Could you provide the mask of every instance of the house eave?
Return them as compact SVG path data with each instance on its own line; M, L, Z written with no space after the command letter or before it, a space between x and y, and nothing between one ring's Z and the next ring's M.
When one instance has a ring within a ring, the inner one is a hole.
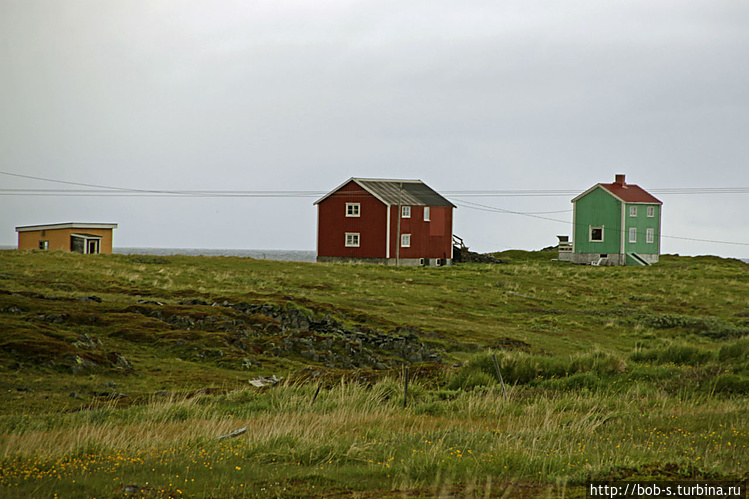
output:
M69 229L116 229L119 225L115 223L82 223L70 222L68 223L50 224L27 226L21 226L15 227L16 232L28 232L46 230Z

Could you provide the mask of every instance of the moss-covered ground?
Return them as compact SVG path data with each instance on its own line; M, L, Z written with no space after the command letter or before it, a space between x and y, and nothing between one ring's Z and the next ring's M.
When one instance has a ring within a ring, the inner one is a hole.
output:
M749 265L733 259L666 256L653 267L589 267L551 261L552 253L511 251L499 254L506 264L469 264L438 268L399 268L382 266L277 262L244 258L128 255L81 255L68 253L0 251L0 497L583 497L586 481L629 479L747 480L749 434ZM276 386L256 387L248 382L262 376L284 378ZM245 426L247 430L233 438L217 438ZM410 388L404 408L405 366Z

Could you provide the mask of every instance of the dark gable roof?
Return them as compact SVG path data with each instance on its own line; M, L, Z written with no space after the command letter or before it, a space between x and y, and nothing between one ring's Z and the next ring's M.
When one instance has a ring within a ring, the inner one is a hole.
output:
M345 185L352 181L387 205L397 205L428 206L449 206L455 208L453 204L420 180L382 179L351 178L316 202L317 204L332 195Z

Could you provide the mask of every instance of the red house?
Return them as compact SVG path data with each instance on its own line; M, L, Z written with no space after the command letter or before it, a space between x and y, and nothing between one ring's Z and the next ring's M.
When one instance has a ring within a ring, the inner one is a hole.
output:
M456 206L419 180L375 179L351 178L316 202L318 209L317 260L321 262L348 261L406 265L448 265L452 263L452 210Z

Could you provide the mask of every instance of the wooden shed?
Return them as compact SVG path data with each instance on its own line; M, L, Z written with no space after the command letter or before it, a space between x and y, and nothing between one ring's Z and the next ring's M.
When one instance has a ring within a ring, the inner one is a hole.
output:
M572 200L574 227L571 261L575 263L602 265L648 265L658 262L660 251L661 217L662 202L637 185L626 183L624 174L616 174L614 183L598 183Z
M15 229L18 234L18 250L25 250L37 249L42 250L48 250L71 251L86 254L112 254L113 230L118 227L116 223L76 223L72 222L46 225L20 226Z
M420 180L379 179L351 178L315 202L318 208L317 247L317 261L356 261L387 264L414 265L448 265L452 263L452 212L454 205Z

